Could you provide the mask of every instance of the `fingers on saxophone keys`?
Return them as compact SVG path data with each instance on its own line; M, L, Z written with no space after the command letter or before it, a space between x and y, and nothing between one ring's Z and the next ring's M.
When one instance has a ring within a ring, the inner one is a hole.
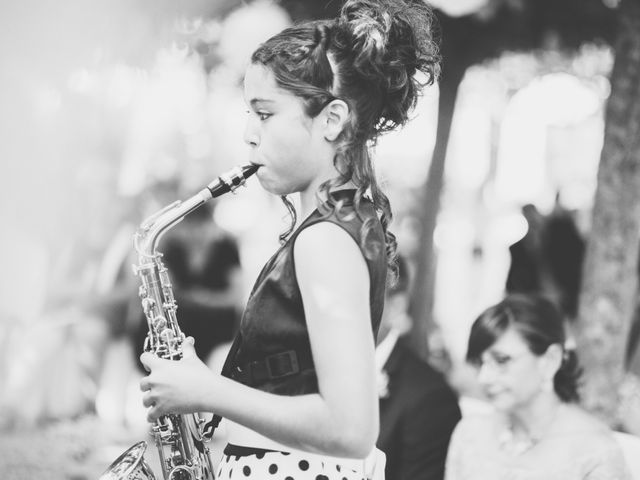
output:
M145 352L140 355L139 359L142 364L147 372L151 372L152 368L152 365L154 361L157 357L149 352Z

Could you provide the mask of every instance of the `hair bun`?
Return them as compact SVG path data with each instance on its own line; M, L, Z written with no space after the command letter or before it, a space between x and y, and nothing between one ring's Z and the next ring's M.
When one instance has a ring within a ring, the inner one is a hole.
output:
M352 55L350 60L364 83L371 85L383 102L379 107L379 120L375 128L377 133L387 131L405 123L408 119L408 113L415 106L420 90L424 85L433 83L437 78L439 71L438 45L433 36L432 29L434 18L430 7L425 2L414 0L348 0L343 7L338 22L338 28L350 38ZM419 82L414 76L419 70L426 75L426 81Z
M331 28L329 24L325 23L321 23L316 26L315 35L314 39L316 44L316 48L321 48L326 52L330 44L331 38Z
M359 48L363 52L368 52L375 55L384 52L387 43L392 22L390 14L374 2L363 0L358 0L345 3L341 17L343 23L348 25L352 35Z

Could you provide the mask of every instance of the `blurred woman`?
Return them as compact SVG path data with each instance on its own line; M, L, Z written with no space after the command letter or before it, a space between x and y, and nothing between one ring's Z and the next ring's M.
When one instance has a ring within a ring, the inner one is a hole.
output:
M620 449L608 427L577 406L578 397L577 382L580 373L575 352L565 349L565 332L561 314L550 301L538 296L514 294L484 311L471 327L466 360L477 367L479 383L495 409L492 414L464 417L456 428L450 445L445 479L450 480L498 479L537 480L625 480L630 478Z

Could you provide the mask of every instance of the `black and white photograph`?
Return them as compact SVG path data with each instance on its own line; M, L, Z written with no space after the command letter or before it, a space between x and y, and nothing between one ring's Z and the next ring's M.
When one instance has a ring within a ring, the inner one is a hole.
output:
M48 0L0 3L0 473L4 480L640 480L640 0Z

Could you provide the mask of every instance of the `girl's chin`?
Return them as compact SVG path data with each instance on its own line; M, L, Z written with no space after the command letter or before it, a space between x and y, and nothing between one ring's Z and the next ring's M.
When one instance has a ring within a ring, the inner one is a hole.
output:
M295 184L284 181L276 175L271 175L269 171L263 171L263 166L257 171L256 175L262 188L269 193L278 196L285 196L300 192L301 190L296 188Z
M292 192L285 191L277 185L270 182L267 178L263 177L258 177L259 182L263 189L267 192L274 195L279 196L287 195Z

